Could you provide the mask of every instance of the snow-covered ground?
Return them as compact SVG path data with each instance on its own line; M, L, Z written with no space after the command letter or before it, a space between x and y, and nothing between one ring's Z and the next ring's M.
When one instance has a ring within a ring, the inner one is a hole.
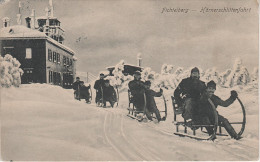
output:
M151 161L166 160L176 161L205 160L227 160L258 160L259 152L259 132L258 88L253 88L249 86L242 89L237 88L238 93L246 108L247 118L246 128L242 139L237 141L228 137L219 137L215 142L209 141L197 141L193 139L181 137L173 135L175 128L172 123L173 119L172 107L170 97L173 91L169 91L165 92L168 109L168 116L166 121L158 123L154 122L140 123L126 116L128 101L126 92L120 93L120 102L118 108L97 108L94 104L87 104L82 101L77 101L73 99L73 90L62 89L61 87L43 84L32 84L28 85L23 85L19 88L12 87L7 89L3 88L1 90L1 159L5 160L40 161L49 160L53 161L104 160L129 160L147 160ZM227 108L218 107L218 111L232 121L242 121L241 110L237 101L231 107ZM224 99L230 96L230 89L218 89L215 93ZM163 108L162 98L158 98L158 107Z

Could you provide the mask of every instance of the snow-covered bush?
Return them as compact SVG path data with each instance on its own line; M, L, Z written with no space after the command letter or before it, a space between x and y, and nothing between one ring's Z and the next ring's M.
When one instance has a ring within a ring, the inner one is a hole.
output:
M232 69L228 69L223 72L219 72L216 67L214 67L204 70L198 67L200 72L200 79L206 83L212 80L216 82L218 86L230 88L237 86L247 86L250 82L250 85L254 84L254 87L258 87L258 68L255 68L252 74L250 75L246 67L242 66L242 59L236 59L234 65ZM191 73L192 67L185 69L181 67L177 67L176 70L173 65L163 64L161 68L161 73L157 73L149 67L144 68L141 73L142 80L145 81L149 80L152 83L151 88L154 89L163 88L167 90L174 90L178 85L182 79L189 77ZM112 85L120 88L121 89L127 89L129 81L133 80L133 76L127 75L126 77L123 73L124 67L124 61L122 60L115 66L115 70L113 72L113 76L106 77L111 81Z
M247 68L242 65L242 60L239 58L238 57L235 61L233 68L230 74L227 78L227 80L224 85L226 87L233 87L239 85L246 85L250 82L250 78L249 73L247 69Z
M258 67L255 67L251 76L251 81L254 82L258 82L259 76L259 74Z
M204 82L208 82L212 80L216 82L217 84L221 83L221 80L219 75L216 69L216 67L212 67L214 68L207 69L204 74L203 76L201 73L201 80L206 81Z
M129 75L125 75L123 74L124 66L124 60L121 60L115 67L115 69L113 71L113 76L109 76L105 78L109 80L110 80L110 84L115 87L118 87L120 89L126 89L124 88L128 87L128 82L131 80L133 80L133 77Z
M222 85L225 85L228 80L228 76L231 74L232 70L233 69L227 69L227 70L221 73L220 76L220 83L218 84Z
M200 79L206 83L212 80L216 82L218 86L224 87L231 88L235 86L245 86L252 82L254 83L254 87L258 87L258 68L255 68L253 73L250 75L246 67L242 65L242 60L238 58L237 60L236 58L234 65L232 69L228 69L225 71L221 73L218 71L216 67L209 68L204 71L203 69L199 68L200 72ZM145 80L150 80L152 83L152 88L164 88L168 90L175 89L181 81L181 80L190 76L191 70L193 67L186 69L179 67L175 69L174 70L173 65L163 64L161 69L161 73L160 74L156 73L150 68L149 67L144 69L142 73L142 78Z
M163 64L161 68L161 74L172 74L174 70L173 69L174 66L173 65Z
M20 63L17 59L12 57L10 54L6 54L4 57L0 56L0 85L1 87L5 87L7 88L12 86L12 85L18 88L21 83L21 77L23 73L23 70L20 68L19 68L21 64Z
M148 80L152 82L159 77L159 74L154 71L152 71L150 67L146 68L143 68L145 69L141 72L141 76L143 80Z

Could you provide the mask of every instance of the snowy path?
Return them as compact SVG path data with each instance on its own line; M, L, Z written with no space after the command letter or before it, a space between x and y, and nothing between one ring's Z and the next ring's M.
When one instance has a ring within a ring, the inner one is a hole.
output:
M127 111L121 107L117 108L98 108L93 104L89 105L72 99L72 91L48 85L25 86L19 89L9 89L4 91L1 96L2 101L1 106L1 123L2 127L1 134L2 158L5 160L22 160L26 161L41 160L63 161L88 160L116 160L120 161L125 160L152 161L169 160L174 161L187 160L256 160L258 157L258 139L254 136L258 136L258 132L249 135L240 141L232 140L229 138L219 138L216 142L206 141L197 141L192 139L179 137L172 135L175 130L173 129L171 111L166 121L158 124L152 122L146 123L140 123L126 116ZM124 106L126 101L122 98L120 106ZM64 94L57 96L57 94Z

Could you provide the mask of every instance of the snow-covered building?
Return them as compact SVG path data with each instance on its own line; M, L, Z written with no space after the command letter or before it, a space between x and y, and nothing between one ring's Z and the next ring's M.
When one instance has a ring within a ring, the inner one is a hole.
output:
M135 71L140 71L140 73L143 69L142 67L129 64L124 64L124 68L123 73L125 75L133 75ZM109 71L109 75L112 76L113 76L113 71L115 70L115 66L113 66L105 68Z
M52 0L50 0L50 9L46 8L46 16L35 18L35 10L33 10L31 16L25 18L26 26L21 25L21 21L17 19L18 25L10 26L9 19L7 18L3 19L3 27L0 31L0 51L2 56L9 54L16 58L21 64L21 67L24 72L21 79L22 84L31 83L31 82L38 83L46 83L51 84L60 85L66 88L70 88L75 78L75 65L76 61L75 52L71 49L63 44L64 40L64 30L60 26L60 21L55 17L53 17L53 11ZM21 19L21 16L17 17Z

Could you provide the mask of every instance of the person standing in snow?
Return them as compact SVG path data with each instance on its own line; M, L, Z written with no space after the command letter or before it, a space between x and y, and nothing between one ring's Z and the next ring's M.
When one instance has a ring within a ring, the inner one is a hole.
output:
M195 109L198 101L199 100L201 95L206 88L206 86L204 82L200 80L199 81L200 76L199 69L196 67L191 70L191 74L190 77L183 79L178 86L174 92L174 96L177 103L179 107L183 109L182 117L186 120L188 120L192 119L193 109Z
M128 83L129 89L131 93L131 94L133 97L133 104L136 108L137 111L143 111L144 109L144 97L145 89L146 89L145 85L143 81L141 81L141 73L138 71L137 70L134 74L134 80L133 80Z
M160 89L160 92L155 92L154 90L150 89L151 85L151 82L150 81L146 81L145 84L146 88L145 92L146 96L147 106L146 106L147 108L145 113L148 119L151 120L152 120L152 116L151 113L155 113L156 117L159 123L161 120L165 120L165 118L162 119L160 115L160 113L157 107L156 103L154 99L154 97L158 97L162 96L163 91L164 90Z
M76 81L73 83L72 87L74 91L74 95L76 99L80 99L80 95L79 97L80 93L79 95L80 89L80 78L78 77L76 77Z
M91 87L89 84L89 86L85 86L83 81L80 81L80 98L81 98L85 99L86 103L87 103L91 102L89 101L90 95L89 91Z
M210 98L216 108L220 105L220 106L227 107L233 103L236 99L238 95L236 91L231 91L231 95L228 99L224 101L214 94L214 93L216 89L216 83L213 81L211 81L207 83L207 87L200 98L198 105L198 107L195 112L194 110L195 121L201 124L210 125L208 124L214 125L215 122L213 110L210 108L211 106L208 100ZM218 112L217 111L218 117L218 124L223 126L231 137L238 140L239 139L241 138L236 132L232 126L226 118L218 114ZM208 134L211 135L213 134L213 128L211 127L206 127Z
M96 97L95 102L98 103L99 103L102 98L102 90L104 86L104 80L105 76L102 72L100 75L100 79L98 81L97 79L94 85L94 89L96 89Z
M113 109L114 104L118 101L117 100L116 92L113 86L110 85L109 80L105 80L104 82L103 95L103 106L105 109L107 100L110 104Z

